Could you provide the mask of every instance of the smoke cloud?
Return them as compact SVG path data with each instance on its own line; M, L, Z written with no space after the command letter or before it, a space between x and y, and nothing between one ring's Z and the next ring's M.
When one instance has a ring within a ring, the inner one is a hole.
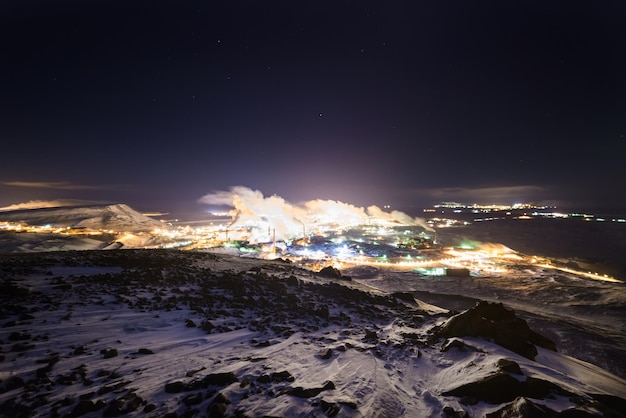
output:
M199 199L200 203L209 205L226 206L233 209L228 214L233 218L228 228L249 228L252 242L266 242L272 240L275 234L276 239L288 241L302 237L307 234L330 229L348 228L366 224L377 224L389 226L419 226L428 230L433 230L420 218L414 218L400 211L387 212L376 206L370 206L366 209L342 202L331 200L311 200L299 205L293 204L276 195L265 197L260 191L241 186L236 186L227 191L217 191L206 195Z
M32 209L52 208L56 207L75 206L94 204L99 202L81 200L65 199L61 199L59 200L52 200L48 201L38 200L33 200L26 202L9 205L10 206L0 207L0 212L5 211Z

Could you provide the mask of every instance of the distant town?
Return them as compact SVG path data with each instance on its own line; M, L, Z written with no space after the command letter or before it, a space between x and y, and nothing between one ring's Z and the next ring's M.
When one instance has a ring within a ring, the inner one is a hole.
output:
M59 216L44 225L33 224L27 220L31 212L18 214L25 219L8 221L6 212L0 212L0 232L41 236L42 241L55 242L54 236L86 243L52 247L32 243L25 251L44 251L69 249L174 248L185 250L216 251L240 256L271 259L283 258L309 268L340 267L363 265L410 270L425 276L448 275L474 277L489 275L514 274L520 267L558 270L597 280L620 281L608 275L590 271L582 271L568 264L533 255L521 254L501 244L467 242L451 247L445 247L438 241L437 229L463 227L475 223L505 219L530 220L536 218L580 218L586 221L626 223L624 218L603 219L590 214L555 212L553 207L521 203L513 205L470 205L453 202L444 202L423 210L426 217L422 219L406 217L406 224L382 211L379 218L371 217L342 222L342 214L323 222L300 223L291 236L277 233L283 221L266 215L249 218L245 223L236 224L237 213L196 226L157 221L139 213L124 205L111 205L101 208L109 214L104 216L89 208L90 219L75 223L70 216L59 222ZM111 213L123 214L123 222L116 223ZM98 219L108 219L108 223L98 224ZM41 213L35 219L42 221ZM79 213L75 207L71 213Z

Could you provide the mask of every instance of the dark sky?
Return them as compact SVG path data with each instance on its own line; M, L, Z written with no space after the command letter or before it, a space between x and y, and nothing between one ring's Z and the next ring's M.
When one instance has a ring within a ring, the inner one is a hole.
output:
M558 200L598 206L626 206L626 3L622 1L239 1L23 0L0 5L0 136L2 143L0 169L0 206L35 199L71 198L125 202L141 210L202 209L196 200L208 192L243 185L296 202L313 198L336 199L359 205L376 204L409 205L448 200L512 203L523 200Z

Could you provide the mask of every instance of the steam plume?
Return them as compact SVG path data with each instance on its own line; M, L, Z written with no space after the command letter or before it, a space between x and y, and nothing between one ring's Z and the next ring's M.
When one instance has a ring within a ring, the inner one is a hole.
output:
M370 206L366 209L342 202L331 200L312 200L299 205L293 204L276 195L265 197L260 191L241 186L236 186L227 191L217 191L206 195L199 199L200 203L211 205L227 206L233 208L229 213L233 217L229 228L249 228L252 241L261 242L270 240L271 234L275 233L278 240L287 240L302 237L303 227L310 231L320 230L330 228L347 228L367 224L377 224L393 226L419 226L425 229L432 230L422 218L414 218L400 211L386 212L376 206Z
M26 202L9 205L10 206L0 207L0 212L17 210L32 209L52 208L57 207L72 206L76 206L94 204L99 202L81 200L67 199L60 199L58 200L45 201L41 200L33 200Z

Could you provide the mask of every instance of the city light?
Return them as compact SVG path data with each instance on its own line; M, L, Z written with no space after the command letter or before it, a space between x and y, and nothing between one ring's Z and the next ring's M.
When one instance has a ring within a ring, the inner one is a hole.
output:
M247 198L238 195L233 204L235 209L218 213L231 217L194 226L166 224L149 232L135 232L80 228L63 225L27 225L22 222L0 222L0 230L22 233L56 234L68 236L107 236L120 248L177 248L182 250L225 251L239 256L269 259L283 258L308 268L318 268L331 265L342 268L361 265L415 272L423 276L445 275L451 272L475 278L512 274L523 269L546 269L595 280L622 282L618 279L598 272L577 270L549 258L522 254L499 244L462 241L453 247L442 247L437 238L437 229L469 226L469 221L441 217L415 218L398 211L389 212L374 206L364 209L340 202L316 200L298 208L275 196L268 198L250 193ZM523 212L538 207L528 204L518 203L511 206L485 205L465 205L449 202L434 207L486 211L499 211L522 210L523 215L502 217L494 216L475 218L473 222L484 222L502 219L566 218L601 219L588 214L571 214L555 212ZM623 218L612 218L613 222L624 222Z

